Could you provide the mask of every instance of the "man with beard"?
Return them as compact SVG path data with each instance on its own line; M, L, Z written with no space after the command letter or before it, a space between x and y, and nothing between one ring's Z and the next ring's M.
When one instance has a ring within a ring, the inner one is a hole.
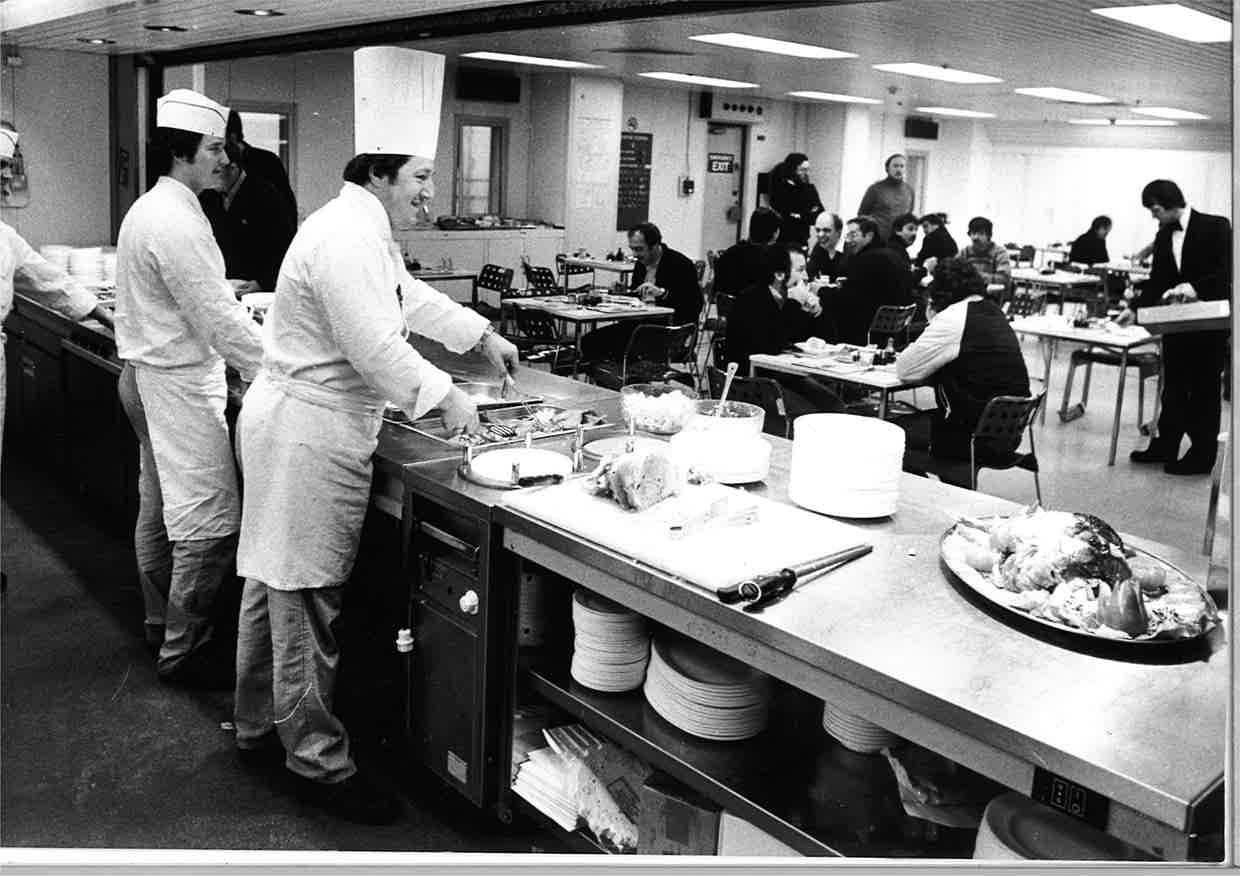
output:
M859 216L848 221L845 236L848 261L843 287L830 293L826 303L833 316L837 332L837 341L860 345L866 344L869 327L879 307L885 305L906 305L910 303L908 276L897 255L881 243L876 221L870 216Z

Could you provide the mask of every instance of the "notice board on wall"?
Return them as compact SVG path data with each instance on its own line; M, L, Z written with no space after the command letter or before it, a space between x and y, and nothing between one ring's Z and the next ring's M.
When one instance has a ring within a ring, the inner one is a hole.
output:
M651 169L653 149L653 135L648 133L621 132L616 229L625 230L637 224L648 220L649 214Z

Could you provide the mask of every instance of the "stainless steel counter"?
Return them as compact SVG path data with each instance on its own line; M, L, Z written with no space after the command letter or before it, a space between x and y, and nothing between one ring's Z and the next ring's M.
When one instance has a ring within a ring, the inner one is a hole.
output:
M1013 503L913 476L904 476L898 513L887 520L857 524L871 535L876 551L756 616L725 606L696 588L499 505L494 515L508 549L800 688L860 714L910 739L1028 795L1038 767L1109 798L1108 831L1171 860L1187 856L1195 808L1221 783L1227 739L1228 651L1220 629L1190 659L1138 662L1085 652L1030 636L978 606L953 585L939 559L938 538L958 516L1014 511ZM785 503L791 443L776 439L771 476L757 492ZM1177 550L1141 542L1173 562L1186 560Z

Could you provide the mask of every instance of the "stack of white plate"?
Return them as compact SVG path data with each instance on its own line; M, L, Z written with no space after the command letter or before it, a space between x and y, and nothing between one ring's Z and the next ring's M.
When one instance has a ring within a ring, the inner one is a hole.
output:
M794 439L788 489L789 499L802 507L824 514L857 518L883 517L893 514L897 505L905 445L905 432L899 426L877 418L840 414L817 413L799 416L794 423Z
M649 655L649 638L643 617L615 603L589 591L578 589L574 592L572 608L575 634L571 673L574 680L586 687L603 692L620 692L632 690L640 686L645 676Z
M987 806L979 826L973 857L979 860L1091 860L1130 861L1153 860L1147 853L1076 819L1038 803L1018 793L1010 792L994 798Z
M875 753L900 741L899 737L878 725L828 703L824 703L822 722L824 730L851 751L864 754Z
M70 250L68 261L68 273L83 284L100 284L103 279L102 249L98 247L83 247Z
M705 739L727 741L747 739L761 733L767 724L770 695L769 678L751 667L694 641L680 637L665 637L654 643L644 689L647 700L662 717L683 731Z
M117 254L114 247L106 247L102 249L101 258L101 265L102 279L105 284L115 285L117 273Z
M66 245L50 244L39 247L39 252L46 260L67 273L69 269L70 254L73 248Z

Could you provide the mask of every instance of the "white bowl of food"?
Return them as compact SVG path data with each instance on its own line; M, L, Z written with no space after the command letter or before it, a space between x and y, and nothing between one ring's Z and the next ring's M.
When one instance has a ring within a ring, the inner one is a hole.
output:
M685 426L686 431L702 431L722 436L762 435L766 412L759 406L748 403L729 400L721 404L718 400L704 399L696 402L694 414Z
M696 412L697 393L692 389L679 383L642 383L626 386L621 389L621 408L626 424L630 424L639 430L655 434L668 435L678 433Z

